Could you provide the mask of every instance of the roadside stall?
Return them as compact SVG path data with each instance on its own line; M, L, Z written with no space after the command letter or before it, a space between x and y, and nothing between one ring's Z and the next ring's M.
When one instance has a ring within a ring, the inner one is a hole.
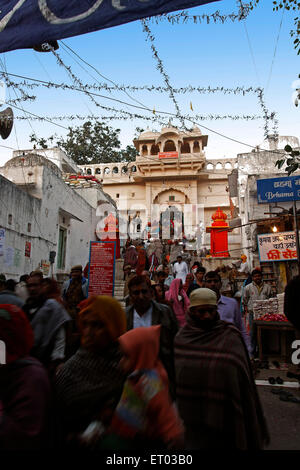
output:
M290 346L294 332L294 327L288 320L284 314L284 293L283 293L267 300L258 300L254 301L253 306L254 322L257 329L257 339L259 358L261 361L267 355L277 356L287 363L290 362ZM279 351L275 352L269 349L267 354L267 348L263 347L269 345L270 339L267 341L270 332L277 335L277 343L279 346Z

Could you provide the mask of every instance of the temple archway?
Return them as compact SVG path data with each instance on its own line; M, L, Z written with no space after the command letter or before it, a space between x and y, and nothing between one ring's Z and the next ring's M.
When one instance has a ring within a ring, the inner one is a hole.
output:
M188 197L184 192L171 188L170 188L157 194L153 202L156 206L156 219L159 220L159 238L166 240L171 239L182 239L184 232L184 204L191 204Z

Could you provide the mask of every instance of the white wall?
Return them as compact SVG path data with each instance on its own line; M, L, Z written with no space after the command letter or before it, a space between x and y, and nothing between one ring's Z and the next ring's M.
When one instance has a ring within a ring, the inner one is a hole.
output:
M47 166L36 166L34 167L26 167L26 173L31 172L37 177L34 183L25 187L28 191L40 195L39 199L30 195L12 182L0 176L0 190L1 200L0 227L6 230L4 255L0 257L0 269L5 275L16 279L22 274L28 273L37 268L42 260L48 260L50 251L58 252L59 225L67 228L67 245L65 269L61 270L56 270L57 254L54 266L54 272L69 272L72 265L77 264L85 265L88 261L89 255L89 242L96 239L95 235L96 221L96 210L66 184L52 168ZM14 251L19 250L19 266L14 258L12 265L8 265L5 254L11 247ZM31 258L25 258L25 241L31 241ZM16 174L20 177L20 168L6 169L6 175L10 174L11 178ZM84 222L77 220L60 210L66 211ZM8 224L8 214L12 214L12 225ZM28 232L28 223L31 223L31 233Z

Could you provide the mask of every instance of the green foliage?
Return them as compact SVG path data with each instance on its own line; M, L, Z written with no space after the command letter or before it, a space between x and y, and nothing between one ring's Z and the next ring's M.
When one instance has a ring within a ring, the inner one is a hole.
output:
M126 149L121 149L121 144L119 138L120 129L114 129L99 121L92 122L87 120L83 125L75 127L69 127L69 131L66 137L51 136L47 139L39 138L34 134L30 136L30 142L34 142L42 148L48 148L48 141L51 146L55 145L63 149L69 157L73 159L78 165L93 164L130 161L134 161L138 152L133 146L127 145Z
M287 175L289 175L293 173L299 168L300 168L300 152L297 150L293 150L291 146L290 145L286 145L284 149L285 151L288 155L286 156L282 159L276 161L275 166L279 168L278 169L282 168L285 163L286 165L285 171L289 174Z

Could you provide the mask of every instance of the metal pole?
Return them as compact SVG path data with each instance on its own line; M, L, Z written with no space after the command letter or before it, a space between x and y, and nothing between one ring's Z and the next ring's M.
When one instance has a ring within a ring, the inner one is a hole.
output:
M294 199L293 204L293 209L294 221L294 225L296 233L296 245L297 253L298 271L299 276L300 274L300 257L299 238L298 224L297 215L297 209L296 202Z

